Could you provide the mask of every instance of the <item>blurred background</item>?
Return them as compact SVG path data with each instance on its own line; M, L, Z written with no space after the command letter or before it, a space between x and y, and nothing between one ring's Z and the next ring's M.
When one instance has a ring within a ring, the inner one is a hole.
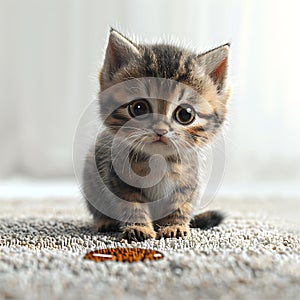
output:
M299 13L300 3L295 1L186 0L117 1L81 0L0 0L0 160L0 198L53 196L58 197L77 194L77 188L72 165L72 142L77 123L85 107L94 99L98 89L97 74L102 62L110 25L138 41L176 40L202 51L231 40L231 73L233 88L230 111L230 123L226 137L227 166L223 184L218 194L232 197L239 195L264 197L279 196L285 198L300 197L300 142L299 125L300 113L299 74L300 66L299 51L300 41L299 34L300 22Z

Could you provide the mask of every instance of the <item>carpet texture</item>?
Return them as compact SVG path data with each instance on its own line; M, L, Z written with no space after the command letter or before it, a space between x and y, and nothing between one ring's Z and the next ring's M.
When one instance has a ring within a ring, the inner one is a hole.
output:
M186 240L174 239L149 240L145 242L128 244L120 240L119 234L98 234L91 229L89 217L81 211L77 202L70 200L37 202L31 201L2 201L0 217L0 299L160 299L300 299L300 235L297 229L288 229L277 220L257 214L235 212L229 215L223 224L212 229L204 231L193 229L191 237ZM83 260L84 254L88 251L100 248L113 247L136 247L134 246L160 250L165 254L164 260L149 262L125 263L109 262L99 263Z

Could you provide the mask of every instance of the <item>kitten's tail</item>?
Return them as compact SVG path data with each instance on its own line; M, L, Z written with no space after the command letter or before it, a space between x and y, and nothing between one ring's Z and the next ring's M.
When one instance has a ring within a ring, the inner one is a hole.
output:
M192 220L190 222L190 227L193 228L208 229L214 227L218 225L224 220L225 216L224 214L218 211L211 210L213 211L209 211L193 216Z

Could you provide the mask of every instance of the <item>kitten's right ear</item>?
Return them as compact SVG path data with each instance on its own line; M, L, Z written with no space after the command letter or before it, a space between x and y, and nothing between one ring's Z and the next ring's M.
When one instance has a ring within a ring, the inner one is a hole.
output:
M115 72L122 67L128 64L130 60L135 59L140 54L138 46L117 31L112 28L111 27L108 44L106 50L105 58L103 66L101 72L100 77L100 81L102 86L108 84L112 79Z

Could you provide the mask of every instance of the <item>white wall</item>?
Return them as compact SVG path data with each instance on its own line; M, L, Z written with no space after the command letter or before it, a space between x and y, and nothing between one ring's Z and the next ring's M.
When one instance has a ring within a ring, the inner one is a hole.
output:
M228 167L225 180L225 186L236 188L240 186L259 183L276 187L279 183L287 187L293 183L297 187L300 180L300 145L299 122L300 112L299 79L300 62L299 55L299 35L300 21L298 15L300 5L295 1L241 1L237 0L175 1L153 0L149 1L127 0L120 1L78 0L0 0L0 85L0 125L1 146L0 151L0 178L6 178L19 174L30 177L43 178L72 176L72 138L78 119L83 109L95 96L97 89L97 72L102 60L109 27L114 26L126 33L133 33L136 37L148 41L171 37L203 50L230 40L232 44L232 78L234 89L231 110L231 122L227 140Z

